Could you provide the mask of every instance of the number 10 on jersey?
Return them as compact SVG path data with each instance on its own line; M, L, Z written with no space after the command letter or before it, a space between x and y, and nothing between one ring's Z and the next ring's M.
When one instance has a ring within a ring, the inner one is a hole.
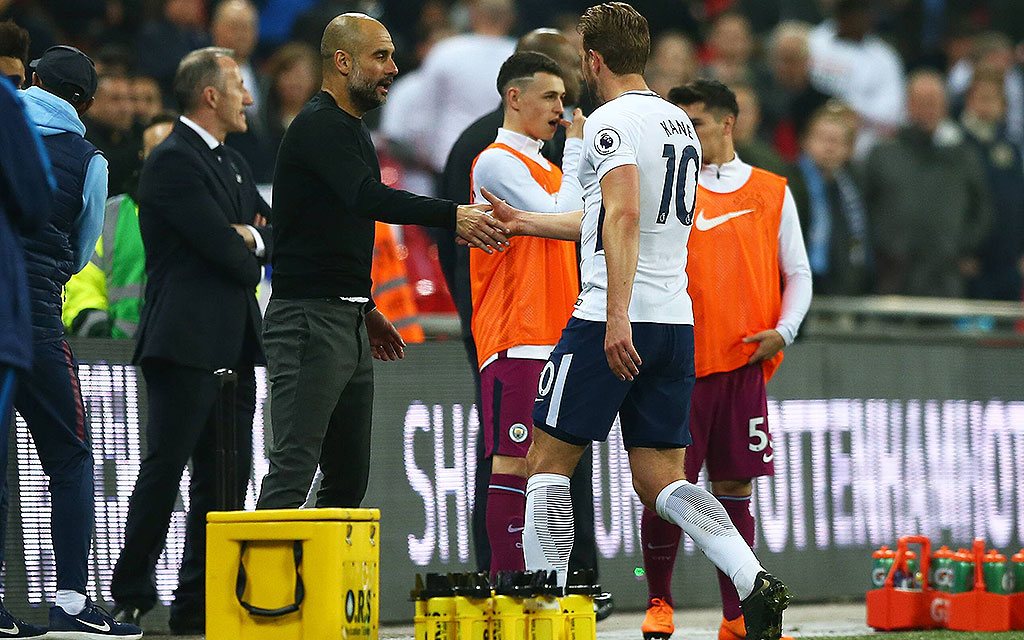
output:
M663 156L666 160L666 172L663 191L657 220L657 224L665 224L669 215L673 192L675 196L675 215L681 223L687 226L692 224L695 206L699 165L699 154L694 146L688 145L684 150L677 164L677 157L675 145L671 144L665 144L663 150Z

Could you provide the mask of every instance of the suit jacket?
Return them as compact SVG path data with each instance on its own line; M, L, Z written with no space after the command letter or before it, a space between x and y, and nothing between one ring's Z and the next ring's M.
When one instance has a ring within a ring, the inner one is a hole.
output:
M242 361L264 363L259 341L261 318L254 291L261 278L261 263L230 224L251 224L257 212L269 218L270 209L257 190L250 169L238 152L225 146L223 163L194 131L179 121L168 138L151 153L141 172L138 193L140 229L145 248L147 280L135 355L136 364L147 358L162 358L184 365L210 370L235 367ZM266 257L271 253L271 228L257 228L266 246Z

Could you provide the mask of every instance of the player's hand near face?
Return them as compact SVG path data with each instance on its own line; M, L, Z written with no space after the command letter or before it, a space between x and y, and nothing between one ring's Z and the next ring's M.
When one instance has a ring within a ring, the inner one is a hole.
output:
M621 381L632 381L639 373L639 367L643 362L633 346L631 327L628 317L621 317L609 315L606 326L605 347L606 358L612 371Z
M582 139L583 135L583 126L586 120L580 108L576 108L573 112L571 121L563 119L559 123L566 129L566 138L573 138Z
M784 339L780 333L773 329L769 329L744 338L742 342L747 343L758 342L757 348L748 361L748 364L755 364L773 358L785 345Z
M507 227L489 213L491 206L486 204L476 204L474 205L459 205L457 210L456 223L456 234L465 240L470 246L482 249L488 253L493 253L492 246L502 252L508 244Z
M375 309L366 315L365 320L369 340L371 348L371 354L373 358L384 361L394 361L404 358L404 349L406 344L397 330L393 325L382 313L379 309Z

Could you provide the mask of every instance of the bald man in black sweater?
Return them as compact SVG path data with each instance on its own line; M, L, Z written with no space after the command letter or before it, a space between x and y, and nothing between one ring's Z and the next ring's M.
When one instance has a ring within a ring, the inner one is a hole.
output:
M370 299L374 221L444 227L487 251L504 250L508 243L503 225L486 213L487 207L462 205L389 188L381 183L377 157L362 116L386 101L388 89L398 71L393 59L394 47L386 27L364 14L343 14L326 27L321 44L324 80L321 88L290 125L279 151L274 184L273 218L274 222L273 293L264 321L264 344L268 362L273 434L269 472L263 483L258 508L294 508L303 504L318 464L324 475L316 500L317 507L358 507L365 493L369 470L373 377L370 357L393 361L403 357L404 341Z

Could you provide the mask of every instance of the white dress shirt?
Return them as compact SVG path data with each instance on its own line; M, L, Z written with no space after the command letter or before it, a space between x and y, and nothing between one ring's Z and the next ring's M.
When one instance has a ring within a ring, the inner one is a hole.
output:
M783 201L778 238L778 259L784 282L780 316L775 328L783 338L787 346L793 342L810 304L812 296L812 275L801 231L797 209L791 192L787 184ZM736 155L733 160L719 165L707 164L700 170L698 181L700 186L714 193L730 193L739 189L751 178L752 166L744 162Z
M224 144L197 123L182 114L178 119L184 124L197 133L210 149L213 151ZM244 224L250 231L254 239L255 245L254 253L258 257L263 257L265 254L265 244L260 234L252 225Z

